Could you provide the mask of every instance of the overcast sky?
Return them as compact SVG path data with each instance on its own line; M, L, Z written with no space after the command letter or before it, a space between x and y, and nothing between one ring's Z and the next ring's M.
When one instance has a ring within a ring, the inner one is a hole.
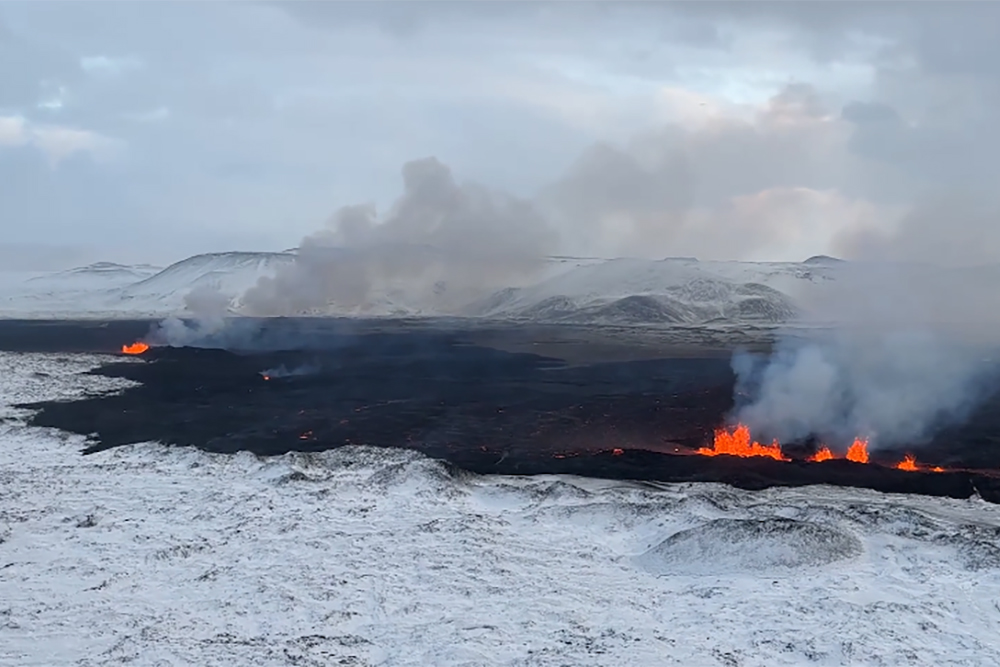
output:
M705 259L793 260L820 253L970 263L1000 261L997 103L1000 98L1000 4L820 2L652 4L499 3L143 2L29 2L0 3L0 262L13 265L55 265L100 259L166 263L199 251L272 250L295 246L344 205L374 203L382 212L401 194L404 162L434 156L461 182L471 181L525 199L557 232L560 252L654 257L692 255Z

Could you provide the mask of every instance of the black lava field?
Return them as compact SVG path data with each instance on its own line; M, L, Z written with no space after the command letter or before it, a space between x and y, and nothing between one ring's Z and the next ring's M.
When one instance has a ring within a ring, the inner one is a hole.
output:
M541 333L516 329L471 330L453 326L283 326L232 349L154 347L134 361L112 351L148 333L149 323L0 323L0 349L25 351L108 352L108 363L92 372L142 383L119 394L65 402L52 401L25 406L37 410L31 423L89 436L88 453L145 440L227 453L245 450L261 455L324 450L350 444L411 448L477 474L572 474L605 478L674 482L715 481L750 489L821 483L962 498L976 494L1000 503L1000 394L990 399L963 424L942 432L930 443L909 449L925 464L947 466L948 472L909 472L891 468L903 451L873 452L873 465L845 461L805 462L812 446L808 442L784 447L794 461L697 455L732 408L733 377L727 352L716 347L668 344L621 342L616 354L614 336L590 337L577 331Z

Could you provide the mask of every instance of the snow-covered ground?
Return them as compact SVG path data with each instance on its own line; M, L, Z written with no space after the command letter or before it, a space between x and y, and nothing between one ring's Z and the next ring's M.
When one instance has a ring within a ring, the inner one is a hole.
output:
M142 444L82 457L80 438L23 426L23 414L4 406L0 434L0 665L51 667L63 665L414 665L764 666L793 665L1000 665L1000 507L977 500L959 501L820 487L749 492L711 484L651 485L552 477L512 478L464 476L411 452L360 448L264 459ZM96 357L0 354L0 404L121 388L123 382L78 375L100 361Z

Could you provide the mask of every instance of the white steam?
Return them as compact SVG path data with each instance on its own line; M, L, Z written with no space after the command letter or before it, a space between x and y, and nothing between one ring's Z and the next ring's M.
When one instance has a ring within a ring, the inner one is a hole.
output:
M984 365L973 349L929 331L862 332L844 327L823 340L799 341L788 337L780 341L770 356L737 354L732 361L737 377L735 418L760 434L787 442L815 435L830 444L843 444L858 436L870 438L873 446L919 444L933 435L935 430L964 418L982 394L979 380Z
M823 334L804 337L810 328L782 332L770 356L735 354L732 365L737 377L733 418L747 424L758 437L791 441L815 435L832 446L849 442L856 437L869 437L873 447L911 446L926 442L942 428L962 421L986 395L985 381L993 376L992 362L987 361L1000 319L994 270L978 268L944 268L901 259L894 261L849 262L840 266L837 276L796 299L804 314L800 325L818 325Z
M155 344L164 344L177 347L203 343L206 338L219 334L227 328L227 316L232 299L213 286L201 285L191 290L184 298L185 307L193 315L193 319L186 321L177 317L169 317L158 324L148 336L149 341Z

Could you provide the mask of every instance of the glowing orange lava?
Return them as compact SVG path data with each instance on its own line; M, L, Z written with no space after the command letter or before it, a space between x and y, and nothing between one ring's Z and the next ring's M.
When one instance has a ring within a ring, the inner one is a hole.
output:
M141 342L136 342L130 345L123 345L121 349L122 353L132 355L138 355L146 352L149 348L148 344Z
M740 424L733 430L719 429L715 431L712 448L702 447L697 450L699 454L710 456L721 455L726 455L742 457L765 457L783 461L791 460L783 455L780 445L776 440L770 445L763 445L751 439L749 427Z
M845 457L847 460L859 463L869 463L868 440L857 438L849 447Z
M793 460L785 456L777 439L769 445L764 445L752 439L749 427L740 423L730 430L722 428L715 430L713 444L709 447L702 447L696 450L697 454L708 456L725 455L741 457L766 457L781 461ZM868 450L869 440L857 437L848 448L843 458L856 463L868 464L871 462ZM940 473L949 472L945 467L918 464L914 454L906 454L902 461L891 466L900 470L915 472L931 472ZM827 445L821 445L806 461L815 463L841 459ZM622 451L616 448L613 453L618 456Z
M812 462L821 462L831 460L835 458L831 450L827 447L823 446L813 455L806 460Z

